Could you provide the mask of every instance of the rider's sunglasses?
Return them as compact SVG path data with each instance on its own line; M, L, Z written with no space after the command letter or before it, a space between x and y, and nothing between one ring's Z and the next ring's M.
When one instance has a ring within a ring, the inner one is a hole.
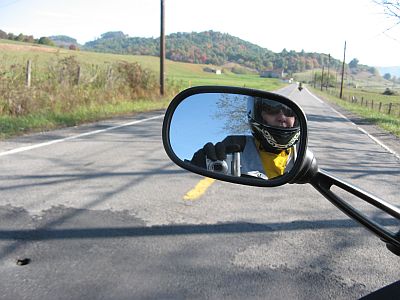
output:
M273 115L278 114L281 112L287 117L294 117L295 115L295 114L292 109L291 109L285 105L282 104L277 102L276 104L272 103L267 103L269 104L264 103L262 107L262 109L265 113Z

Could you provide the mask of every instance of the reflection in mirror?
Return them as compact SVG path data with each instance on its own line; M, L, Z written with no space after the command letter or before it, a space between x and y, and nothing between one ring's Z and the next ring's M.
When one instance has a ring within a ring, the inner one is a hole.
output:
M206 169L212 172L222 173L232 176L241 176L261 178L266 180L276 178L290 171L295 162L300 131L298 117L291 108L279 102L274 100L244 95L221 93L205 93L193 95L183 100L177 107L173 115L170 127L170 140L172 148L177 157L186 163L195 165Z

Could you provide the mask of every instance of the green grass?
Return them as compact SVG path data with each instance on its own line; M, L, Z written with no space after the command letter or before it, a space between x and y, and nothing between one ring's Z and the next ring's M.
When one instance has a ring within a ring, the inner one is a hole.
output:
M12 65L18 64L24 67L28 59L33 60L33 72L39 73L44 72L47 66L52 64L57 60L71 56L75 56L77 61L89 67L94 65L102 67L119 61L134 62L138 62L143 67L152 71L159 77L159 68L160 58L149 56L125 55L80 51L76 51L65 49L50 47L46 49L51 49L53 52L32 51L28 49L15 51L5 50L0 48L0 69L7 69ZM272 90L280 88L284 85L280 80L263 78L255 74L235 74L228 72L218 75L203 71L204 67L213 67L209 65L194 64L170 61L166 60L165 70L167 79L177 82L180 82L183 88L196 85L225 85L238 86L268 90ZM15 44L22 46L26 44L16 42ZM31 43L26 45L32 46Z
M352 88L354 89L344 89L343 95L348 97L355 96L360 101L362 98L364 101L363 100L364 104L366 99L370 104L373 100L375 104L379 104L379 102L382 102L382 104L387 104L391 103L396 104L400 104L400 99L399 95L390 96L388 95L384 95L382 94L384 90L372 90L360 89L356 89ZM335 92L339 94L339 91Z
M397 111L395 115L388 115L384 113L381 113L370 108L349 102L350 101L343 100L336 96L325 92L318 89L310 88L314 93L322 97L326 100L332 102L357 115L363 118L369 122L376 125L385 130L399 137L400 137L400 118Z
M202 85L214 85L237 86L258 89L271 91L278 89L284 85L280 80L274 79L269 79L261 78L257 75L244 75L226 74L206 76L194 75L183 75L178 73L174 76L170 77L180 83L186 87Z
M94 98L97 94L92 90L73 90L53 95L49 94L47 85L45 91L41 92L37 91L33 93L37 97L33 101L40 101L47 98L62 99L61 103L69 102L68 96L75 106L67 111L58 109L54 110L46 107L20 116L11 116L6 114L6 110L0 111L0 138L5 138L29 132L42 131L67 126L71 126L87 122L99 120L114 116L143 111L165 108L176 92L192 86L203 85L224 85L245 87L266 90L276 90L286 84L277 79L266 79L254 74L235 74L226 70L220 75L203 71L203 68L211 66L176 62L166 60L165 70L166 74L166 96L162 98L158 96L147 96L139 101L132 99L113 101L107 104L104 98L98 104ZM32 60L32 91L40 89L39 84L43 84L48 75L50 68L57 77L58 62L68 57L74 56L81 66L82 76L86 82L96 74L104 74L107 67L121 61L125 61L130 63L137 62L144 68L152 71L157 79L159 75L159 65L160 61L158 57L128 55L121 55L71 50L19 42L12 42L5 40L0 40L0 76L6 76L7 80L14 83L9 85L13 90L24 81L24 70L27 59ZM30 93L22 87L14 91L16 101L22 100L27 101ZM80 102L75 98L81 94L86 96ZM55 85L53 89L60 89Z
M79 125L86 122L95 121L121 115L160 109L165 109L170 101L167 99L154 101L143 99L144 100L124 101L113 104L95 105L78 107L72 111L67 113L62 113L50 112L17 117L9 116L0 116L0 139L3 139L29 132L36 132L54 129L62 127Z
M396 89L394 90L400 91L400 84L389 81L384 79L378 75L372 75L371 73L363 71L357 74L350 74L346 73L344 77L344 83L345 87L358 87L356 88L373 92L381 93L387 88ZM311 84L314 80L314 75L317 75L317 83L316 85L317 89L320 85L320 81L322 72L322 69L315 69L313 70L309 70L299 73L292 74L296 81L300 81ZM331 84L332 81L337 82L337 87L339 87L339 83L341 79L341 72L337 70L330 69L329 74L330 72ZM324 75L325 81L327 77L327 67L324 70Z

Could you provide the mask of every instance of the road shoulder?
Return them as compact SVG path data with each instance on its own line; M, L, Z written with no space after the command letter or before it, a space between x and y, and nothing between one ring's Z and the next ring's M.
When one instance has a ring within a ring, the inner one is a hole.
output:
M333 108L359 127L378 140L383 144L389 148L400 158L400 138L386 131L371 123L359 116L353 113L348 111L336 104L332 102L327 100L322 96L316 96L325 102L325 103Z

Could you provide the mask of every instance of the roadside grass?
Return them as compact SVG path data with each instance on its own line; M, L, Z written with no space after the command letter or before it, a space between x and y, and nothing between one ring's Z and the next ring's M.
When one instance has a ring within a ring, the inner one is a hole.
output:
M179 74L171 77L176 81L180 83L180 85L186 87L202 85L236 86L263 90L272 91L280 88L285 85L281 80L275 79L268 79L262 78L257 75L241 75L231 74L222 74L218 75L208 76L191 75L187 76Z
M39 74L47 71L47 67L57 61L72 56L83 66L82 74L84 74L97 67L102 68L117 62L124 61L131 63L137 62L145 69L151 70L158 78L159 74L159 65L160 61L159 57L131 55L125 55L105 53L81 51L75 51L61 48L47 47L40 45L28 44L29 48L16 50L8 49L2 49L1 44L7 44L6 40L0 40L0 69L8 69L12 66L18 65L24 68L28 59L32 59L33 71ZM281 87L284 85L280 80L274 79L262 78L255 74L237 74L227 71L219 75L203 71L205 67L218 69L222 67L216 66L178 62L166 60L165 70L167 79L181 83L183 88L190 86L206 84L209 85L229 85L263 89L269 90ZM22 47L27 43L15 42L14 44ZM32 51L32 45L39 50L49 50L47 51Z
M358 74L352 74L346 73L344 79L344 84L346 89L354 89L350 87L357 87L353 90L381 93L387 88L395 90L400 91L400 84L395 84L391 81L385 79L378 75L374 75L368 72L361 72ZM293 74L296 81L301 81L304 83L308 83L311 87L316 77L316 88L320 88L321 80L322 69L315 69ZM338 70L330 69L330 84L335 84L337 88L340 84L341 72ZM327 70L325 67L324 74L324 78L327 79Z
M0 139L31 132L37 132L95 121L115 116L158 109L165 109L175 94L188 87L200 85L224 85L245 87L266 90L275 90L286 85L278 79L262 78L254 74L235 74L227 70L219 75L204 71L204 67L213 67L208 65L200 65L166 60L166 92L164 97L159 96L159 57L127 55L78 51L19 42L10 43L0 39ZM28 59L32 61L31 88L25 88L25 70ZM75 81L78 64L80 68L79 86ZM108 75L112 68L112 81L110 84Z
M145 69L151 70L158 79L159 75L159 65L160 61L159 57L131 55L125 55L105 53L81 51L77 51L60 48L50 47L39 45L28 44L29 48L16 50L8 49L2 49L0 44L0 69L8 70L13 66L24 68L28 59L32 60L32 72L40 76L47 72L47 68L55 62L73 56L82 66L82 74L87 74L92 73L95 68L104 68L115 63L123 61L130 63L138 63ZM203 71L205 67L213 67L217 69L222 67L215 66L177 62L166 60L165 73L166 71L166 78L180 84L183 89L191 86L200 85L225 85L246 87L267 90L277 89L285 85L280 80L276 79L262 78L255 74L237 74L227 71L219 75ZM27 43L15 42L17 46L23 46ZM32 47L36 47L38 51L32 51ZM39 51L44 49L49 51ZM4 40L0 40L5 44Z
M111 117L142 112L165 109L170 101L169 99L150 100L141 99L133 101L121 101L116 103L96 104L88 106L81 106L75 108L69 112L58 112L36 113L23 116L10 116L0 115L0 139L4 139L25 133L40 132L65 127L74 126L88 122L97 121Z
M354 88L350 89L344 89L344 96L348 98L352 96L354 96L359 100L363 99L365 104L367 100L368 101L370 105L373 100L375 105L381 103L386 105L390 103L396 104L400 104L400 97L398 94L393 96L389 95L383 95L383 93L385 89L384 88L378 89L368 90L364 88L359 89L355 89ZM336 94L339 94L339 91L337 91Z
M400 118L398 114L394 115L390 115L380 112L371 109L367 107L352 103L348 101L341 99L335 95L332 95L323 91L309 87L314 93L320 96L324 99L328 101L338 105L351 112L361 117L367 121L378 126L383 129L399 137L400 137ZM375 94L377 100L378 96L382 96L384 95ZM380 101L386 101L383 97ZM365 95L365 93L361 93L358 95ZM400 102L400 100L397 101Z

